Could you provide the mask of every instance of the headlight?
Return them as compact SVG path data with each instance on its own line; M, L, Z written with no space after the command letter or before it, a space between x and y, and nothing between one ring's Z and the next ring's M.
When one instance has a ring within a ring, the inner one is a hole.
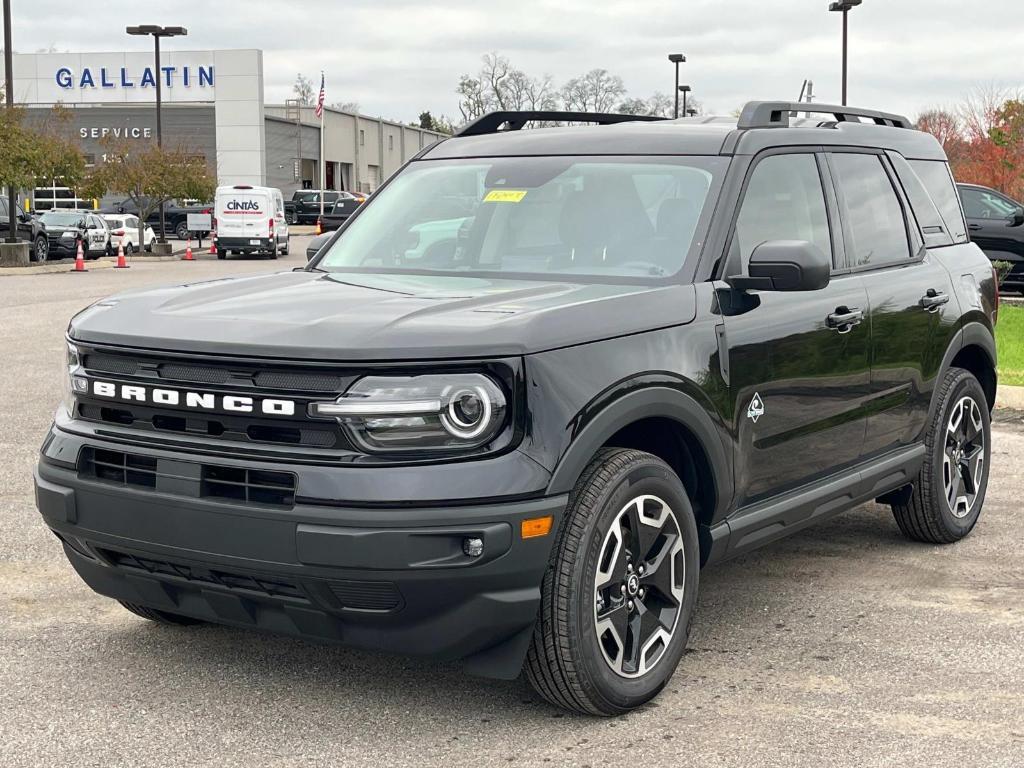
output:
M84 390L87 386L85 379L74 375L80 368L81 363L78 349L70 343L66 343L66 350L61 371L62 395L61 406L64 410L64 416L75 417L75 389Z
M309 407L310 416L316 418L334 418L345 428L358 446L373 453L417 450L462 450L480 447L495 437L504 425L507 407L501 386L485 374L426 375L403 377L367 377L358 381L336 401L312 403Z
M77 237L77 232L73 231L64 231L61 235L61 239L69 239Z

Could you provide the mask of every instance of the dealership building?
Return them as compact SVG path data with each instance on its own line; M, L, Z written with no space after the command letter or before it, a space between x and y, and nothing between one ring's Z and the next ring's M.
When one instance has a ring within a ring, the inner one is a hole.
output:
M263 54L259 49L196 51L162 50L160 71L154 71L153 52L14 54L13 79L15 101L27 108L30 119L45 120L56 103L68 109L70 128L89 164L100 162L113 143L155 140L155 92L157 77L161 81L163 143L168 147L180 147L205 158L220 184L247 184L279 187L287 197L298 188L321 188L371 192L416 152L442 138L439 134L387 120L325 108L323 123L324 179L320 178L321 124L312 107L264 103ZM0 61L0 82L8 80Z

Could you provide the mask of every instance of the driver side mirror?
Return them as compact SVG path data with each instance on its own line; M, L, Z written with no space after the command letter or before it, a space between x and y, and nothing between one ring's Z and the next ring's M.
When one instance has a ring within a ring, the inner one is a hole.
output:
M751 255L748 268L749 276L737 275L726 279L735 290L786 291L810 291L823 289L829 284L831 267L830 258L819 248L810 242L798 240L777 240L764 242L755 247Z
M1024 225L1024 208L1017 208L1009 218L1009 226L1014 227Z

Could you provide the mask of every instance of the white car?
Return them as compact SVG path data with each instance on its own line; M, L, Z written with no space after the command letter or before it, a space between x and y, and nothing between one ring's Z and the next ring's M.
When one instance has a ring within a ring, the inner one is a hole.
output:
M105 214L102 218L106 221L111 231L111 248L116 252L119 245L123 244L125 254L130 255L138 250L139 232L139 218L129 214ZM154 231L148 224L144 231L144 249L148 252L152 250L152 245L156 238Z

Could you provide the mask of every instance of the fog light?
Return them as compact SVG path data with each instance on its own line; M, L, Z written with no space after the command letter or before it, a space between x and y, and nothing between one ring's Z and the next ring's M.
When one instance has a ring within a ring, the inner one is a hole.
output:
M483 554L484 544L482 538L472 537L463 539L463 550L466 555L474 558L479 557Z

